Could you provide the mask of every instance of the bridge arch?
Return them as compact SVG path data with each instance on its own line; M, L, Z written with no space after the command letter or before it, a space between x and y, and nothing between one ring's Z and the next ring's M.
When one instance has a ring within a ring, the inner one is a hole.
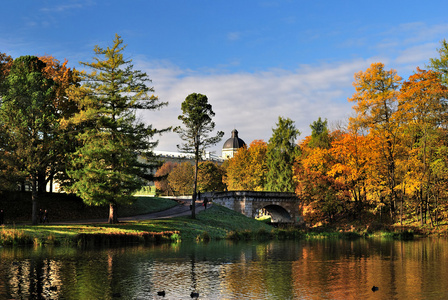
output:
M254 218L258 216L260 210L265 209L271 214L271 221L274 223L300 223L302 220L302 216L299 199L297 197L294 193L268 192L238 191L229 191L227 192L216 192L212 194L213 202L224 206L228 208L239 212L249 217Z
M269 204L258 210L258 214L262 213L270 215L272 224L273 223L289 223L293 222L292 218L290 214L286 209L279 205L273 204Z

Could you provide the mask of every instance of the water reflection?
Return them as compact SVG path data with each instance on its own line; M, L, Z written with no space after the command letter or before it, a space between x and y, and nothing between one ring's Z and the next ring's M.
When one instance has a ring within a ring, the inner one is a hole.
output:
M339 240L251 243L233 243L225 241L204 244L186 243L146 247L141 246L122 248L84 250L69 248L0 248L0 299L189 299L192 291L200 293L199 299L445 299L448 294L448 287L445 283L448 279L448 242L444 239L425 239L411 242L368 240L347 241ZM157 296L157 290L166 292L166 297ZM379 291L371 292L372 285L379 286Z

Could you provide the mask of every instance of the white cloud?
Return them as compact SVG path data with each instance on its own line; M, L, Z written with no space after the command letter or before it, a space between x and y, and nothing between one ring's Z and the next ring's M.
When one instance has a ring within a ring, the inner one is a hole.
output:
M428 63L429 63L429 58L438 56L436 49L440 46L436 43L427 43L425 44L417 45L403 50L395 60L399 64L406 65L412 65L412 68L415 70L418 65L421 69L425 67L424 65L419 65L422 61Z
M95 4L95 2L90 0L76 0L78 1L73 1L70 3L61 3L56 5L46 6L43 7L39 10L42 12L47 12L51 13L56 12L58 13L66 11L70 11L76 9L83 9L83 8L91 6Z
M224 140L230 137L230 133L233 128L238 129L240 137L248 144L256 139L269 140L279 116L287 117L295 121L295 125L302 132L301 139L310 134L309 125L320 117L327 118L329 122L345 121L351 110L352 104L348 103L347 99L353 92L351 85L354 73L367 67L369 63L365 61L355 61L334 65L310 66L303 66L295 71L271 70L255 73L213 74L204 75L181 70L174 66L140 62L137 67L143 69L154 79L153 83L160 100L169 102L169 106L159 111L147 113L142 117L157 128L181 125L177 118L181 113L180 106L185 97L193 92L201 93L207 95L215 113L216 129L225 132ZM158 150L176 151L176 145L182 142L175 133L169 133L159 138ZM216 150L220 155L221 143L210 150Z

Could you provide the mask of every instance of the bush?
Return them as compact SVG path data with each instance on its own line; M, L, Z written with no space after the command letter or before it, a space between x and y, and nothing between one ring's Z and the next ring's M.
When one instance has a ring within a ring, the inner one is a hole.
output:
M241 240L249 240L253 239L253 233L249 230L239 231L235 230L230 232L226 235L226 238L232 240L236 241Z
M206 231L204 231L196 237L196 241L207 242L208 242L212 239L211 238L208 232Z
M18 230L13 228L11 229L7 229L3 228L0 232L0 243L1 241L3 245L24 245L33 244L33 238L22 230Z

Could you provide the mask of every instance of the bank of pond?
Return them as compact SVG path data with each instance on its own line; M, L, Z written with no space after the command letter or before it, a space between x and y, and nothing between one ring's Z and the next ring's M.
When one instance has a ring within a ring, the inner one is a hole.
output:
M353 239L376 236L380 236L388 238L407 240L413 239L416 233L408 229L401 229L373 232L367 230L361 231L346 231L333 228L314 228L287 226L274 227L265 222L252 219L218 205L214 205L209 209L198 213L195 220L189 216L155 220L129 221L116 224L58 224L22 225L3 225L0 229L0 244L4 246L13 245L59 245L83 247L88 246L111 246L137 244L154 244L170 242L191 241L205 242L216 240L250 241L316 239L328 238Z

